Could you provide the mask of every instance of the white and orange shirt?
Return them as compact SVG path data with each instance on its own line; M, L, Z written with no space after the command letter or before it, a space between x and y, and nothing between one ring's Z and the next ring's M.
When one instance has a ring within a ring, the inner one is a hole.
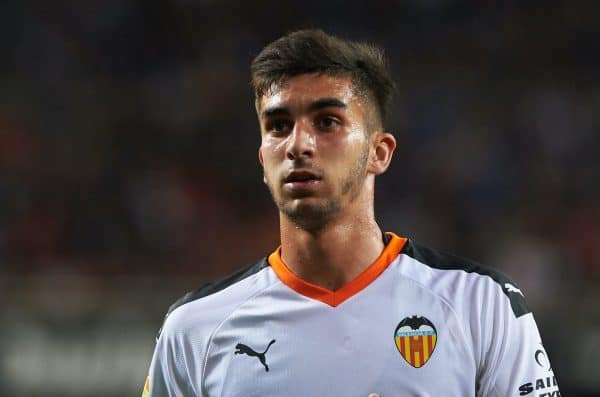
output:
M374 392L383 397L408 396L525 396L553 397L561 396L535 322L525 303L522 293L507 277L473 262L431 250L388 232L385 236L386 246L377 260L348 285L333 291L308 283L291 272L282 260L279 249L268 257L220 282L209 284L185 296L172 306L157 341L144 394L149 397L218 396L226 397L279 396L295 397L350 396L365 397Z

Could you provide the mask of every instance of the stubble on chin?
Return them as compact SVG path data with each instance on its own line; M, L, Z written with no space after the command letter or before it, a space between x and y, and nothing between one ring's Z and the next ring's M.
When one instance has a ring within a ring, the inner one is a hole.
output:
M266 178L268 188L272 198L277 207L280 212L299 228L307 230L316 230L324 228L328 222L341 208L341 202L333 198L329 199L324 202L308 204L309 203L299 203L294 199L284 199L278 195L269 179L270 178ZM301 199L299 196L297 199Z
M295 206L283 203L278 203L277 205L280 211L298 227L305 230L312 231L322 230L334 216L334 215L340 211L341 207L339 200L331 199L326 202L312 205L302 204Z

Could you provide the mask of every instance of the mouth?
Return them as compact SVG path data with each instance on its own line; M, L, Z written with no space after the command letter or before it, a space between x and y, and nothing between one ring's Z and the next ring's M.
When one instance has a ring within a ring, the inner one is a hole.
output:
M314 181L318 181L322 179L321 177L309 171L301 170L293 171L288 174L284 180L284 184L293 183L304 183Z
M322 177L312 172L305 170L298 170L290 172L284 179L283 182L283 187L291 193L296 194L301 194L303 195L313 191L319 184L322 178Z

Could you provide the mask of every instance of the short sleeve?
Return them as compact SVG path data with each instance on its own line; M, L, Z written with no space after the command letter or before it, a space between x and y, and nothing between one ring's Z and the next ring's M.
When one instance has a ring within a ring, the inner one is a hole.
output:
M484 357L480 374L478 395L499 397L512 396L525 396L529 395L553 397L559 397L560 394L556 378L552 369L548 355L544 348L537 326L532 313L515 310L515 302L521 301L525 305L522 292L512 284L506 284L497 289L497 293L491 293L490 305L483 305L482 325L485 335Z
M170 329L165 327L158 338L150 366L148 377L144 388L143 397L193 397L197 395L192 386L193 382L189 379L188 370L185 360L185 344L182 336L175 333Z

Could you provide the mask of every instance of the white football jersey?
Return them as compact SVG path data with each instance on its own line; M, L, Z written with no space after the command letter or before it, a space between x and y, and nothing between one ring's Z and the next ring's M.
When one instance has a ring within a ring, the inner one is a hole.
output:
M185 296L172 306L158 338L143 395L154 397L214 397L288 396L292 397L349 396L366 397L373 392L383 397L404 396L561 396L535 322L518 287L504 275L467 260L434 251L387 232L386 246L379 258L354 280L339 290L331 291L304 281L290 271L281 259L280 248L268 257L220 282L209 284Z

